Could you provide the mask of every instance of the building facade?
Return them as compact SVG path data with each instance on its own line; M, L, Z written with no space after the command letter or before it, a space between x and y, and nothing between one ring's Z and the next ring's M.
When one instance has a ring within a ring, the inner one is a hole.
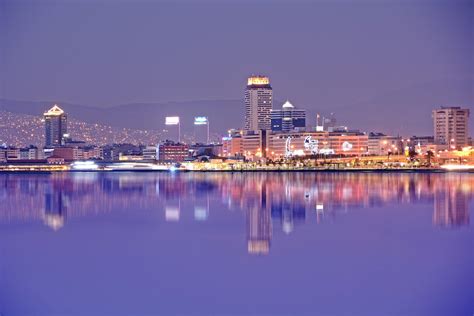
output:
M266 150L268 158L277 158L317 155L345 155L350 156L367 155L368 149L368 136L363 133L354 132L338 133L324 131L320 132L314 131L310 132L271 133L267 140L268 145Z
M271 122L270 115L272 108L273 93L269 78L264 76L252 76L248 78L247 86L245 92L245 124L244 129L249 131L262 130L267 130L271 129Z
M181 162L185 160L185 159L189 157L189 146L185 144L180 143L176 143L168 141L162 144L159 144L157 150L157 155L156 159L163 162Z
M402 142L400 137L396 136L391 136L380 133L370 133L368 136L368 154L370 155L385 156L389 154L395 154L395 155L403 153Z
M67 116L65 112L60 108L56 104L53 107L43 114L45 126L45 147L52 147L61 146L64 135L67 134Z
M268 139L270 135L270 131L264 130L260 130L256 131L248 131L242 135L241 148L243 154L246 158L251 159L256 159L266 157L268 150Z
M275 132L288 132L296 130L299 131L304 131L306 127L306 111L303 109L297 109L288 101L286 101L279 110L271 110L271 130Z
M460 107L442 107L439 109L433 110L432 114L433 118L435 143L442 145L446 145L448 149L459 149L468 145L469 132L468 131L468 122L470 113L469 109L464 109Z

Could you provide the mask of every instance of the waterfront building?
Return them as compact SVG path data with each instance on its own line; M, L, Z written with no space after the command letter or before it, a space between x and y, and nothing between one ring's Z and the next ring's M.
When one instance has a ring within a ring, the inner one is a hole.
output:
M371 132L368 136L368 154L371 155L384 156L390 154L399 154L403 152L401 138L397 136L392 136L386 135L382 133L375 133Z
M54 147L62 145L63 138L67 133L67 116L65 112L61 108L55 104L53 107L43 114L45 126L45 147Z
M20 160L21 158L20 153L20 149L15 147L7 147L5 151L5 156L7 161L12 160Z
M167 141L158 145L157 154L157 160L164 162L181 162L185 160L185 159L189 157L189 146L185 144L181 143L176 143L171 141Z
M271 127L270 113L272 109L272 104L273 94L271 85L268 77L264 76L252 76L248 78L247 86L245 92L245 125L244 129L248 131L265 130L269 130Z
M157 146L148 146L144 148L142 152L143 158L143 160L157 160Z
M197 157L201 156L216 157L221 157L223 154L223 144L209 144L197 143L190 146L189 150L192 156Z
M439 109L435 109L432 113L434 128L434 140L437 144L444 145L449 149L459 149L468 145L469 132L468 131L468 122L470 113L470 109L464 109L460 107L442 107Z
M243 131L233 130L229 130L228 132L228 136L222 138L222 155L225 157L238 157L243 155L242 144L242 139Z
M434 141L434 137L432 136L413 136L404 141L404 147L408 146L409 148L413 150L419 154L423 154L430 150L434 152L439 148L439 145L436 145Z
M270 131L264 130L258 130L256 131L248 131L243 134L242 137L241 149L244 156L249 159L266 157L268 140L269 135L271 134Z
M25 160L30 160L39 159L38 150L38 148L34 146L30 146L30 147L20 149L20 159Z
M0 163L6 162L7 161L6 158L6 148L0 147Z
M99 159L103 159L104 157L102 148L95 146L76 147L74 146L63 146L61 147L55 147L52 154L54 157L61 158L68 162L71 161L82 160Z
M367 154L368 138L366 134L358 132L344 132L346 133L321 131L322 132L311 131L306 132L272 133L268 136L267 158L277 158L301 156L320 155L345 155L354 156Z
M274 132L289 132L295 130L300 131L304 131L306 127L306 111L303 109L297 109L288 101L286 101L279 110L271 110L271 130Z

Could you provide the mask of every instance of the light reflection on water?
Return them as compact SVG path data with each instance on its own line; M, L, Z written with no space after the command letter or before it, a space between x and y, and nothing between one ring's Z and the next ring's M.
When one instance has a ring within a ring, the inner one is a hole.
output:
M32 229L32 224L42 223L57 235L55 242L71 227L82 227L80 232L74 231L74 239L101 238L87 234L87 224L95 219L101 223L118 219L126 225L131 216L153 223L158 229L168 225L179 231L185 239L193 240L197 229L204 235L209 227L206 239L233 238L229 248L235 255L271 255L274 244L281 242L283 247L306 248L300 241L314 239L319 225L328 225L336 231L338 223L360 225L356 218L360 214L365 217L367 209L376 210L376 214L371 213L374 223L388 231L380 242L384 244L394 231L401 237L406 228L398 221L392 224L388 221L398 216L423 227L418 240L412 240L419 246L434 247L421 240L433 232L451 231L445 238L453 238L452 233L473 235L470 225L470 203L474 195L474 174L454 173L450 174L310 173L297 173L90 173L24 174L0 174L0 229L12 234L22 234L31 229L41 237L49 231L37 232L37 228ZM301 309L274 309L267 303L259 305L257 299L253 309L235 309L235 314L314 314L314 307L308 306ZM161 309L147 301L150 307L143 312L165 312L169 314L234 314L231 310L215 310L199 305L193 310ZM203 242L199 247L218 259L220 251ZM456 308L465 311L472 307L468 302L472 295L467 295ZM244 278L249 268L237 265L234 272ZM350 311L338 309L333 313L331 308L323 309L331 315L346 314ZM363 314L380 314L368 306L359 310ZM473 245L465 235L458 235L463 245ZM5 288L0 291L0 302L11 308L1 297L9 293ZM231 234L220 230L215 227L232 227ZM466 278L473 281L473 272L463 271ZM472 285L459 289L462 293L474 289ZM5 246L5 240L3 246L15 254L15 245ZM298 264L291 262L287 269L298 269ZM28 247L34 243L24 239L22 246ZM204 228L189 228L193 225L211 225ZM473 263L472 254L466 254L468 263ZM406 314L411 314L415 310L405 309ZM299 260L310 260L301 254ZM350 259L356 261L358 255L354 254ZM103 256L110 261L118 258ZM394 314L391 308L382 310ZM120 311L112 309L114 313L127 314ZM9 256L5 250L0 255ZM430 209L430 216L423 216ZM278 249L278 257L284 250ZM19 260L12 255L12 261ZM153 246L146 244L144 248ZM429 305L429 300L423 303Z

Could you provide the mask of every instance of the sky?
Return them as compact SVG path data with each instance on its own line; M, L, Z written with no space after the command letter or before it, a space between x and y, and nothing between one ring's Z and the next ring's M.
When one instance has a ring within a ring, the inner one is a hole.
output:
M154 102L196 100L242 99L247 75L264 74L270 76L276 100L290 99L293 104L317 107L322 104L350 105L436 82L459 80L466 82L461 101L474 96L474 38L474 2L461 0L361 1L340 0L332 1L155 1L68 0L60 1L0 0L0 97L27 101L56 100L100 107L137 102Z

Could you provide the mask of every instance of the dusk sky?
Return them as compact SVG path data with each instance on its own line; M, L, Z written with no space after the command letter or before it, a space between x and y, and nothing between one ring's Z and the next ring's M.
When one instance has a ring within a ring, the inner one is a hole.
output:
M191 1L166 2L154 1L1 1L0 5L0 97L28 101L57 100L94 106L110 106L127 103L243 98L246 77L251 74L265 74L270 76L276 100L289 99L308 108L316 108L323 104L348 106L422 85L460 79L464 83L459 97L449 105L473 106L464 102L474 97L474 6L472 1L339 1L258 1L254 2L218 1L195 3ZM409 110L409 106L400 105L401 110Z

